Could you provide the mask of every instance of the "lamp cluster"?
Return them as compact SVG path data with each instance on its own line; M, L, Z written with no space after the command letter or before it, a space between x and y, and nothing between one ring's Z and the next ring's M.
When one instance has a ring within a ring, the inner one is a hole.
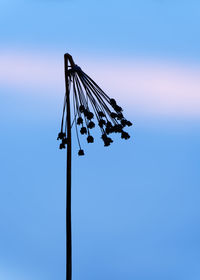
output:
M91 134L96 125L100 128L101 132L101 138L104 143L104 146L109 146L113 141L110 135L113 133L117 133L121 134L121 138L126 140L130 138L129 134L124 130L125 127L129 127L133 124L125 118L122 112L122 108L118 105L115 99L109 98L97 84L86 74L82 70L79 66L75 65L68 70L69 92L72 86L72 94L74 117L71 126L75 125L77 138L79 146L78 156L84 155L84 151L81 147L80 142L79 135L85 135L88 143L94 143L94 138ZM66 111L66 101L67 99L65 94L62 119L61 126L61 130L58 135L58 140L62 140L61 141L59 149L64 149L67 144L66 132L67 128Z

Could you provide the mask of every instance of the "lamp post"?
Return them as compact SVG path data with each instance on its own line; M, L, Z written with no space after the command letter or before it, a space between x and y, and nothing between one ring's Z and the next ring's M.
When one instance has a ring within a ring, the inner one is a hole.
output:
M97 123L101 131L101 136L105 147L109 146L114 141L108 136L113 133L121 133L121 138L126 140L130 138L129 134L124 131L124 127L133 125L132 123L125 118L122 112L122 108L116 103L115 99L109 98L105 92L85 73L84 73L80 67L75 64L71 55L67 53L64 56L65 87L66 88L61 125L61 129L57 139L61 141L59 148L64 150L67 145L67 157L66 180L66 280L72 280L72 245L71 222L71 147L72 149L71 132L72 127L74 124L76 131L77 139L79 147L78 156L84 156L84 151L81 147L79 136L79 130L81 135L87 135L87 143L93 143L94 139L90 131L95 127L95 123L93 120L96 116ZM71 108L70 99L73 103L73 111L74 115L72 123L71 121ZM70 91L72 91L72 96L70 96Z

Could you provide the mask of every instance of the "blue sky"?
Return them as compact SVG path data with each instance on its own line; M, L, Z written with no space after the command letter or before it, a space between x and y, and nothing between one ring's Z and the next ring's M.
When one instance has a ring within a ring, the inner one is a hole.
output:
M97 53L122 53L129 56L138 53L146 54L179 56L182 58L191 57L196 61L199 55L199 38L198 33L200 6L198 1L179 0L171 1L147 0L135 1L128 0L124 1L87 1L70 0L66 1L62 0L56 1L39 0L33 1L8 1L2 0L1 19L1 37L4 44L28 45L33 47L37 46L47 48L61 48L79 51Z
M65 207L65 153L60 151L56 139L60 124L61 112L64 90L63 67L63 52L70 52L78 63L90 76L96 80L109 95L117 98L134 125L129 131L132 137L130 141L122 142L118 138L108 150L104 148L97 133L94 144L90 146L82 141L86 156L82 158L77 157L77 144L74 136L73 149L73 187L72 191L73 233L73 279L101 279L152 280L163 279L200 280L199 262L200 254L199 199L200 113L200 84L199 79L200 67L199 56L200 52L199 31L200 2L196 1L103 1L54 0L19 1L1 0L0 17L0 101L1 145L0 232L0 278L4 280L65 279L65 225L64 221Z

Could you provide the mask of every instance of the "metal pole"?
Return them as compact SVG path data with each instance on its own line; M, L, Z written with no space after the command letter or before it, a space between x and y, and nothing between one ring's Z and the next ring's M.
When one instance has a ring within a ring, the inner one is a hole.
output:
M69 55L65 53L64 57L65 77L66 96L67 114L67 141L68 139L67 148L67 160L66 177L67 175L66 182L66 280L71 280L72 278L72 253L71 222L71 128L70 97L69 84L68 67L68 63Z

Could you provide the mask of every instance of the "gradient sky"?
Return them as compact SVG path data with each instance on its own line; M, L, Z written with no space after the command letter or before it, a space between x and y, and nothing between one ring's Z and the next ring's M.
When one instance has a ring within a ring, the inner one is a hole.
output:
M56 139L59 130L64 90L63 55L66 51L72 54L76 63L102 87L108 95L116 98L124 109L127 117L133 121L134 125L129 131L132 137L129 142L118 139L108 149L104 148L97 133L94 145L88 145L82 141L86 156L81 158L77 156L77 145L75 137L73 143L73 177L72 200L73 230L73 280L83 279L148 280L200 280L200 236L199 176L200 138L200 38L199 33L200 19L200 3L196 0L139 0L111 1L49 0L22 1L0 0L0 120L2 135L0 139L1 146L0 229L0 280L42 280L65 279L65 153L60 151Z

